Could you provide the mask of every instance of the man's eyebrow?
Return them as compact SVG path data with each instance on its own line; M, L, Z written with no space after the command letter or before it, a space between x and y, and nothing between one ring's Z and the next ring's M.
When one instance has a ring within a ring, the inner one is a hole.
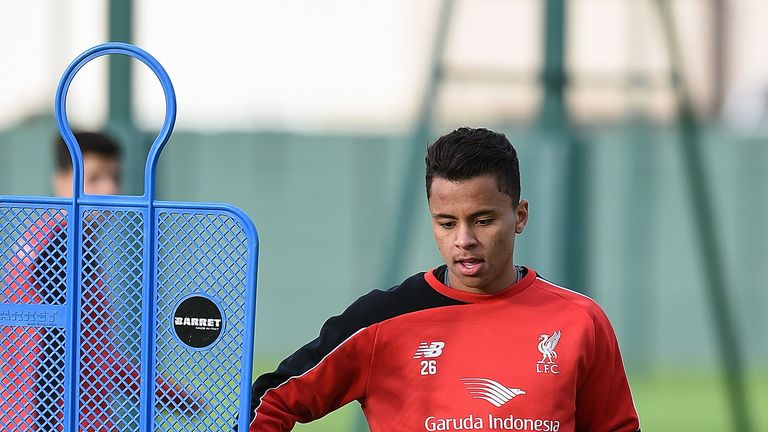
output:
M496 214L496 211L492 209L484 209L475 212L469 215L470 218L476 218L484 216L492 216ZM456 216L450 214L442 213L436 213L431 216L437 219L456 219Z
M492 209L484 209L473 213L470 216L470 218L477 218L483 216L492 216L496 214L496 211Z

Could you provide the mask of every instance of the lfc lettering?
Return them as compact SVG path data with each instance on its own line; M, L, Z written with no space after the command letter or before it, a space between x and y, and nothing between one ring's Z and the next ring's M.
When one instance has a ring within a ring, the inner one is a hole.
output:
M536 364L536 372L538 373L549 374L559 374L558 365L555 363L551 364L547 363L542 363L540 362Z

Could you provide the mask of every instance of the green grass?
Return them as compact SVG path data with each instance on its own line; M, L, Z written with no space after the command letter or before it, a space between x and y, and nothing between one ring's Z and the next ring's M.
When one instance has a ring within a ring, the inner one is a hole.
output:
M307 424L297 424L294 431L313 432L363 432L354 429L359 417L363 417L358 403L354 402L349 404L317 421ZM368 429L362 429L367 431Z
M644 431L707 432L718 432L733 431L728 396L723 379L717 371L674 371L668 370L645 375L630 376L630 382L641 421L641 426ZM768 431L768 370L750 373L746 379L754 432ZM298 424L294 430L302 432L362 432L354 429L361 415L359 405L354 402L321 419L309 424ZM260 368L259 373L271 369L271 366Z
M719 373L707 372L694 373L690 372L665 372L652 375L631 377L630 379L636 404L640 415L642 428L649 431L690 431L713 432L734 431L729 400L724 381ZM768 431L768 371L748 373L747 381L747 395L754 431Z

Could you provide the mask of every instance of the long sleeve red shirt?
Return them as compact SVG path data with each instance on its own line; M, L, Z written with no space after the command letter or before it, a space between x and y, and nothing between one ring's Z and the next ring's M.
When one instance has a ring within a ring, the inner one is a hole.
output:
M296 422L310 422L356 399L361 405L372 432L482 430L548 431L639 431L639 423L614 332L604 312L590 298L550 283L528 268L519 282L494 295L471 294L442 285L438 276L445 271L444 266L434 271L417 274L389 291L374 291L356 301L344 313L327 321L317 338L283 361L275 372L261 376L253 385L253 418L249 431L289 431Z

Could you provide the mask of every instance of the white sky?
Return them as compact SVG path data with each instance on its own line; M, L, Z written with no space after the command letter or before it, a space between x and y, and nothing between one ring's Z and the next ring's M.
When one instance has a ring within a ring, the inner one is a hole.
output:
M287 0L278 2L233 0L218 1L136 0L134 43L150 52L164 65L175 85L179 107L177 129L277 129L313 131L336 130L404 130L412 126L426 80L439 0ZM541 0L464 0L457 3L445 62L453 68L487 68L517 78L508 83L490 83L480 79L444 84L438 105L440 117L466 123L504 119L528 120L537 113L541 90L536 84L541 63ZM651 0L571 0L568 33L568 64L574 78L568 101L577 120L611 118L625 114L631 100L626 89L608 84L589 84L602 77L619 80L632 70L649 73L661 87L644 95L649 111L662 118L671 112L672 102L666 83L666 53ZM0 3L0 128L8 127L28 117L52 112L56 84L67 64L85 49L107 40L106 0L32 0ZM759 89L768 87L768 57L761 54L762 43L768 36L768 2L760 0L737 0L730 2L731 35L729 72L732 92L727 107L731 116L746 119L764 106ZM698 0L675 1L690 79L699 102L707 104L711 97L709 54L709 2ZM90 63L75 78L68 101L70 120L79 127L95 127L104 123L106 106L106 62L103 57ZM135 115L141 127L157 128L163 117L162 92L153 75L137 61L135 69Z

